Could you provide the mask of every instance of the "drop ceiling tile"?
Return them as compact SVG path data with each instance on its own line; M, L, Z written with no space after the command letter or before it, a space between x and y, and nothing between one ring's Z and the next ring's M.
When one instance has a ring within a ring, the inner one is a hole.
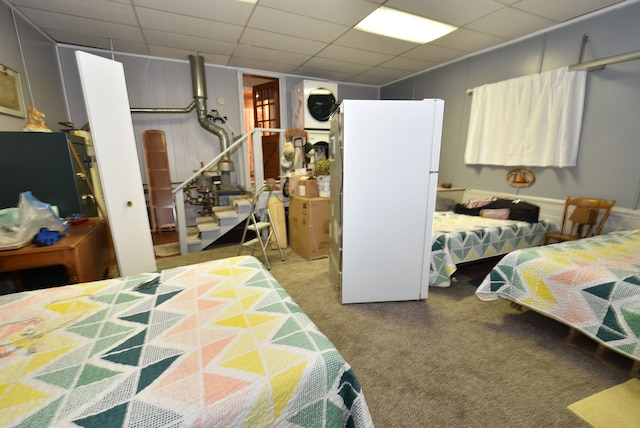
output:
M373 66L381 63L393 57L390 55L343 46L334 45L330 45L317 54L318 57L342 61L356 62L356 63L369 65Z
M130 4L117 3L112 1L96 0L68 1L70 0L49 0L45 1L39 0L13 0L12 3L16 5L23 6L33 9L38 9L73 16L88 18L94 18L98 15L101 20L117 23L131 25L138 25L133 8Z
M231 55L235 46L234 43L190 36L164 32L151 29L142 30L148 44L180 49L186 49L193 52L198 51L202 51L222 55Z
M152 53L182 59L195 52L205 53L212 64L228 65L234 61L234 48L239 48L235 55L236 64L265 71L288 72L300 75L307 72L314 77L353 82L372 82L381 77L371 75L381 62L386 68L415 73L414 68L424 62L425 70L443 62L447 62L553 26L557 23L603 8L614 8L637 0L395 0L241 0L4 0L8 5L16 7L39 28L58 42L109 50L110 38L116 51L138 54ZM459 26L465 26L425 46L367 33L353 29L357 22L381 4Z
M434 45L441 46L468 52L478 51L505 42L507 39L464 28L461 28L432 42Z
M531 13L559 22L565 21L573 18L620 2L620 0L583 0L579 1L565 2L554 0L523 0L514 5L515 8L526 12Z
M387 78L371 76L356 75L352 77L345 80L345 81L364 85L371 85L380 86L384 84L389 83L389 79Z
M154 56L171 58L185 61L189 61L189 55L194 55L194 51L190 50L172 48L161 46L149 45L150 54ZM230 56L226 55L220 55L199 51L198 54L204 58L206 63L220 65L226 65L229 60Z
M360 73L367 69L371 67L370 65L360 64L345 61L341 61L323 58L313 57L303 64L312 68L323 70L336 70L340 72L345 73L355 74Z
M318 41L331 42L348 30L349 27L320 20L264 7L257 6L248 24L249 27Z
M312 55L322 50L326 45L326 43L287 35L269 32L251 28L247 28L242 35L239 43L250 45L264 47L269 47L301 54Z
M438 64L437 62L433 62L427 61L401 56L395 57L379 65L381 67L405 71L406 72L416 72L420 71L425 70Z
M491 0L448 0L444 1L440 0L390 0L384 5L393 8L398 9L456 26L462 26L493 13L504 6Z
M55 40L57 40L61 43L73 45L89 46L110 51L112 46L114 51L119 52L139 54L142 55L150 53L145 43L139 42L135 42L113 38L111 40L107 37L95 36L89 36L85 34L81 34L57 30L48 30L47 34Z
M232 57L227 65L234 67L258 70L267 70L272 72L285 73L294 73L297 68L295 65L286 64L255 59L249 58L236 57Z
M167 12L144 8L135 8L140 22L140 24L143 28L154 29L171 33L175 33L193 36L203 38L208 38L226 41L235 43L239 39L243 29L242 26L183 15L172 14Z
M165 0L132 0L133 5L154 9L161 10L178 14L215 20L237 25L244 25L248 20L253 10L254 5L249 3L233 0L191 0L187 1Z
M413 73L404 70L400 70L395 68L377 67L373 67L359 74L359 76L363 76L380 77L386 78L387 80L392 79L398 79Z
M316 1L284 0L260 0L259 4L262 6L285 11L304 16L344 25L350 27L356 22L358 22L380 6L385 1L379 0L374 2L366 0L328 0Z
M499 11L472 23L467 26L467 28L507 39L513 39L539 30L546 27L554 24L554 22L548 19L540 17L510 8L506 8Z
M28 18L34 22L38 27L44 30L55 30L81 34L85 34L91 36L98 36L116 38L143 43L142 35L138 27L86 18L73 16L27 8L23 8L22 10Z
M318 79L330 80L339 81L347 81L350 77L354 76L354 73L349 73L336 70L332 70L320 69L308 66L305 65L296 69L295 73L302 76L311 77Z
M418 44L401 40L391 38L353 29L348 31L342 36L332 42L337 45L344 46L391 55L398 55L419 45Z
M457 58L466 54L466 52L460 50L429 44L425 44L408 51L401 55L411 58L429 61L438 63L447 62L453 59Z
M239 45L233 52L233 58L238 57L256 59L264 61L288 64L299 66L311 58L311 55L306 55L294 53L254 46L244 45Z

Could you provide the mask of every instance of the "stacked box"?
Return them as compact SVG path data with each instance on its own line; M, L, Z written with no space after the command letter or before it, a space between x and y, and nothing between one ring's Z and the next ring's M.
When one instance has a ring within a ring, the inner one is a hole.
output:
M297 196L289 198L289 231L290 247L304 258L311 259L327 256L329 252L330 238L329 228L330 228L331 215L330 200L327 198L316 197L312 198Z
M321 197L326 197L326 198L330 197L330 178L332 178L328 175L322 175L317 177L318 189L318 196Z
M303 196L309 198L318 197L318 189L317 180L314 178L307 177L303 177L298 180L298 194L293 196Z

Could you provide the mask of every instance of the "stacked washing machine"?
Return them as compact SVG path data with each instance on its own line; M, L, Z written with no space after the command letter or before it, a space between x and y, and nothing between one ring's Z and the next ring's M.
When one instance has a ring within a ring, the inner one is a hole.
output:
M330 121L329 120L332 109L338 102L338 84L330 82L303 80L293 89L293 121L294 127L305 129L308 137L307 142L312 145L314 150L313 161L324 159L328 158Z

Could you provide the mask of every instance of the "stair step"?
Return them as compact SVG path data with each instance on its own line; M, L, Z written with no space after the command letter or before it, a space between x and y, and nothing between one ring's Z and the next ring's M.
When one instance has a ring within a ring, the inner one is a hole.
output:
M199 243L201 242L200 235L199 231L197 227L188 227L187 230L187 242L188 244L195 243Z
M196 224L197 226L214 224L216 225L218 224L218 220L216 217L212 216L202 216L196 218Z
M237 211L233 210L228 210L224 211L216 212L216 217L218 218L220 227L235 226L238 222L239 215Z
M243 198L238 198L234 200L233 200L232 204L236 211L240 214L247 214L250 212L251 206L252 201L246 198L247 197L241 197Z
M197 224L197 229L201 232L215 231L219 231L221 227L219 223L207 222L208 223Z
M252 201L244 195L229 196L230 204L225 206L218 206L212 207L213 215L201 216L196 217L196 225L187 227L187 244L189 253L201 251L206 248L211 244L215 242L241 223L245 221L250 211Z

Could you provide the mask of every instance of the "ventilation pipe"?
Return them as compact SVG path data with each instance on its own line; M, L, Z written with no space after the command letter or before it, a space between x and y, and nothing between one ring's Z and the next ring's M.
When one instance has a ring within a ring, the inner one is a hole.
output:
M206 103L207 95L204 64L204 57L197 55L189 55L194 101L199 124L205 129L219 138L220 142L221 151L227 150L229 146L229 137L225 129L219 126L212 121L208 120ZM231 188L230 177L230 172L234 171L233 161L229 157L226 153L217 166L221 173L222 189Z
M186 108L130 108L131 113L187 113L191 111L195 108L197 113L199 124L205 129L219 138L222 153L229 148L229 137L225 129L216 124L213 120L208 119L206 102L207 96L204 65L204 57L197 55L189 55L194 100ZM223 189L231 188L230 173L234 171L234 165L227 152L218 163L218 168L221 173L221 185Z

